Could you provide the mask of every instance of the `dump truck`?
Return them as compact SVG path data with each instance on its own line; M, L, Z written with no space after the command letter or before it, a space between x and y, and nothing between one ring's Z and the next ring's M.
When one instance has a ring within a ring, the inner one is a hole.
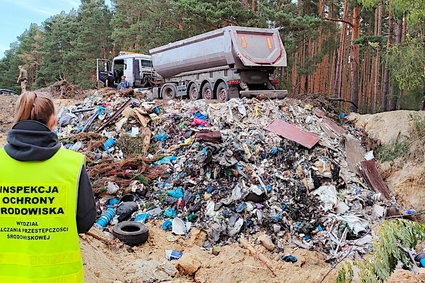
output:
M275 80L277 68L287 66L286 52L277 29L256 28L250 27L229 26L155 48L149 51L151 57L143 57L142 62L138 58L139 54L124 53L113 59L112 69L115 76L120 74L116 73L117 60L123 60L123 72L132 87L152 86L154 98L172 99L186 97L192 99L217 99L225 101L231 98L260 96L271 98L281 98L286 96L287 90L277 90L276 85L280 82ZM151 59L153 69L143 68L143 60Z
M288 91L282 90L276 90L275 85L279 82L274 79L276 68L287 66L286 52L277 29L271 29L231 26L223 28L159 47L150 50L154 70L163 78L163 85L154 88L154 95L167 99L186 96L192 99L213 99L226 100L237 97L250 97L259 95L272 98L284 97Z

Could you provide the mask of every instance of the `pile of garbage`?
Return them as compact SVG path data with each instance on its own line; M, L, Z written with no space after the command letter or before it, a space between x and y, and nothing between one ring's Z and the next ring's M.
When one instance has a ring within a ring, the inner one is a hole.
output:
M385 217L387 208L397 205L377 173L372 152L366 152L361 145L362 132L344 121L344 116L325 112L318 108L294 99L275 100L233 99L224 103L194 100L149 101L139 94L137 98L101 89L78 105L61 109L58 118L58 134L65 147L84 153L87 158L87 167L99 205L99 215L104 213L97 223L98 228L105 229L123 221L159 222L165 230L178 235L187 235L194 226L208 233L203 247L210 248L235 242L243 238L253 238L260 233L264 235L258 240L270 251L281 252L288 245L327 253L329 262L350 253L354 255L367 253L371 249L372 227ZM341 126L328 116L336 117Z

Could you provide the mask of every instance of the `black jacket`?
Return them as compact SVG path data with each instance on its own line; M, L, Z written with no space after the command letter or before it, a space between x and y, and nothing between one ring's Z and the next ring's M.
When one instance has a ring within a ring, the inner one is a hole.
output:
M8 133L7 140L8 144L4 147L7 154L14 159L20 161L42 161L50 159L61 147L61 145L56 134L50 131L46 125L40 122L31 120L27 120L16 123ZM80 176L78 193L77 214L77 228L79 233L84 233L88 231L94 223L96 216L96 206L90 181L85 167L83 167Z

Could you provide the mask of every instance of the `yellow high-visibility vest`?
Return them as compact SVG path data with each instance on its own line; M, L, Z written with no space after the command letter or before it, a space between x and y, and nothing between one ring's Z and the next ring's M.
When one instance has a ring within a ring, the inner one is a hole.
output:
M10 157L2 147L0 151L0 282L38 282L42 283L75 282L83 282L84 277L76 221L79 176L85 161L83 154L60 148L55 155L46 161L31 161L21 162Z

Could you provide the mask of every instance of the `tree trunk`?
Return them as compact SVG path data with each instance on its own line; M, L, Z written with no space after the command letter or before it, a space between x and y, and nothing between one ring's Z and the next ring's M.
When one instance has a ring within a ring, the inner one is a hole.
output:
M342 79L343 69L343 65L345 54L345 45L347 29L347 24L343 22L342 24L340 40L340 44L338 52L338 57L337 61L335 78L334 87L334 97L336 98L340 98L342 94L342 85L343 77ZM348 0L344 0L343 16L343 20L347 21Z
M402 39L403 21L402 19L398 19L397 22L395 30L395 45L399 45L400 44ZM397 106L397 98L398 98L396 94L392 93L389 100L389 110L396 110ZM400 93L402 93L402 90L400 90Z
M390 85L390 80L389 67L387 62L386 61L384 71L384 75L383 88L381 106L382 104L382 111L387 111L388 107L388 102L389 98L392 94L391 88ZM393 29L393 21L394 23L392 8L392 0L389 0L389 7L388 28L388 32L387 49L387 53L388 53L392 45Z
M359 45L352 42L351 51L351 86L350 93L351 101L357 105L358 105L358 75L359 73L358 69L359 63ZM359 33L360 11L360 6L356 6L353 8L352 31L352 41L353 41L359 38ZM356 111L356 108L352 105L351 107L352 111Z
M375 61L375 71L373 75L374 82L373 101L372 100L373 105L372 109L373 113L376 113L377 109L378 101L378 97L380 93L380 77L381 51L381 47L379 44L377 47ZM375 32L376 36L381 36L382 34L382 17L383 5L381 4L380 3L377 9Z
M242 3L245 9L248 9L249 3L248 5L248 0L242 0Z

